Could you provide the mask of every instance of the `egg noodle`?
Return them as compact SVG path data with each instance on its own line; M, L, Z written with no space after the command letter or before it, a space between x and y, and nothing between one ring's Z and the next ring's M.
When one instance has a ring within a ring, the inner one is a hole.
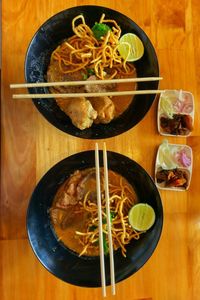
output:
M124 181L120 176L119 183L113 184L109 184L110 207L111 215L110 215L112 227L112 232L113 246L114 250L121 248L122 255L126 258L126 250L125 246L130 243L131 239L139 239L142 232L138 232L133 229L129 224L128 219L128 213L130 209L136 202L136 197L131 189ZM90 199L90 191L88 191L83 200L80 204L81 206L81 210L88 212L88 219L85 226L86 230L83 232L76 231L75 233L78 238L79 243L83 246L83 249L79 256L86 254L88 249L94 249L94 247L98 248L99 233L98 230L98 210L97 203L92 202ZM103 225L104 243L107 243L107 238L106 205L105 199L102 193L102 213ZM115 173L111 171L112 175L116 177Z
M121 29L115 20L105 19L105 15L103 13L98 23L105 23L113 27L107 33L98 40L95 37L91 28L86 23L83 15L76 16L72 21L72 29L75 34L57 47L52 54L51 59L58 61L60 72L66 74L75 72L81 70L86 72L87 68L92 68L97 78L102 79L110 79L133 75L135 70L134 66L121 57L118 51L119 41L121 34ZM82 22L78 25L76 25L77 21ZM127 56L128 58L129 52Z

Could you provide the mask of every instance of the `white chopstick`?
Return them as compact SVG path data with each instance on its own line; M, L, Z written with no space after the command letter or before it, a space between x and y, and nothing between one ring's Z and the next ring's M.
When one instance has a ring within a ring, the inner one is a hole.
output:
M97 195L98 213L98 218L99 240L100 257L100 261L101 279L102 293L104 298L106 295L106 290L105 271L104 253L103 242L103 237L102 222L102 218L101 199L100 178L99 159L99 154L98 145L96 142L95 147L95 158L96 176L96 183Z
M76 81L56 82L46 82L30 83L14 84L10 84L10 88L21 88L38 87L42 87L61 86L71 86L82 85L103 84L131 82L141 82L154 81L158 81L164 79L161 77L141 77L139 78L127 78L115 79L95 80L90 80Z
M106 145L104 141L103 154L104 173L104 184L105 194L106 206L107 224L108 236L109 246L110 264L111 283L112 295L114 295L116 294L115 285L115 274L114 263L113 248L112 237L111 224L110 211L109 188L108 173L108 169L107 156Z
M36 99L55 98L68 98L87 97L85 98L91 97L95 97L114 96L121 96L134 95L153 94L159 94L165 91L163 90L136 90L134 91L120 91L110 92L90 93L66 93L62 94L58 93L46 94L13 94L13 99Z

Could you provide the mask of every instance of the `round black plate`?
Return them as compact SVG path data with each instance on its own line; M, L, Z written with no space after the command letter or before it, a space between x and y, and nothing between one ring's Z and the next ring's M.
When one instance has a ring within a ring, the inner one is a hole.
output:
M27 228L29 240L34 251L37 257L44 266L53 274L64 281L75 285L89 287L97 287L101 286L99 257L78 257L78 255L68 249L62 243L58 242L52 228L48 211L51 206L54 196L60 185L76 170L90 167L94 167L95 156L93 151L86 151L71 156L61 161L54 166L45 174L36 187L30 200L27 215ZM123 280L139 270L150 257L156 247L159 240L162 229L163 219L163 212L162 205L158 190L151 178L142 167L132 160L120 154L108 151L108 167L125 177L134 188L138 196L140 202L148 203L154 208L156 215L156 220L152 228L142 235L139 240L133 240L127 247L127 258L122 256L120 251L116 251L114 255L116 282ZM110 285L109 257L106 257L106 284ZM102 151L100 151L100 165L103 166L102 157Z
M155 51L148 37L140 27L130 19L124 15L118 12L108 8L97 6L78 6L63 11L55 15L46 21L38 30L35 34L28 48L25 61L25 77L27 82L44 82L52 51L65 39L73 34L71 27L71 22L74 17L80 14L84 15L87 24L91 26L100 19L101 14L105 12L106 18L116 20L122 30L122 34L129 32L134 33L139 36L143 43L145 50L143 57L135 63L137 71L138 77L144 77L159 76L159 70L157 58ZM99 139L111 137L118 135L128 130L134 126L143 118L150 108L156 95L137 95L128 109L118 118L106 125L102 124L94 125L90 128L81 131L74 126L71 121L60 109L57 105L54 99L45 99L34 100L34 103L42 115L52 124L61 130L76 137L91 139ZM158 88L158 82L145 82L138 84L138 89L143 90L147 89L154 90ZM30 88L29 92L34 94L39 93L48 93L48 88Z

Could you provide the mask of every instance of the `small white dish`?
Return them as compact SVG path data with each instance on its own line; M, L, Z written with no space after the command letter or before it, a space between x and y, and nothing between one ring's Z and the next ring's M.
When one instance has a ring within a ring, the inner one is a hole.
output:
M192 93L187 91L177 90L165 90L160 96L158 105L157 120L157 124L158 130L161 135L168 136L176 136L185 137L190 135L193 129L194 123L194 98Z
M169 144L166 139L159 147L157 153L155 165L155 182L156 186L160 189L168 190L183 191L188 190L191 180L192 175L193 157L192 149L187 145L173 144Z

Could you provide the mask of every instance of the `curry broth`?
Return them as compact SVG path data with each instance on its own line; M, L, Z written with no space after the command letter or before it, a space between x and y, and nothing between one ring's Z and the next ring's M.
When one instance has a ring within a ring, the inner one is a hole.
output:
M73 221L67 228L63 230L59 225L54 225L54 229L57 237L59 241L62 241L65 246L74 251L78 253L81 253L82 249L82 245L78 242L78 238L75 233L77 231L84 231L84 225L87 218L87 215L79 214L78 213L74 219L74 223ZM98 255L98 248L95 254L93 250L89 255Z
M115 118L119 117L129 106L133 100L133 96L129 95L125 96L115 96L111 98L115 106ZM122 84L117 84L117 91L123 91L136 90L137 86L137 84L135 83L120 83Z
M127 96L116 96L110 97L115 107L115 114L114 119L115 119L124 113L128 108L132 102L134 96L130 95L125 95ZM126 82L128 83L121 83L116 85L116 91L135 91L137 87L137 85L136 83L132 83ZM59 106L62 110L65 110L66 100L67 99L63 100L61 98L57 98L56 101ZM53 89L51 91L54 93L58 92L57 91ZM88 100L90 99L89 97Z
M89 213L87 212L78 213L79 211L80 205L78 203L72 208L76 212L72 221L65 229L61 228L61 226L52 222L54 230L58 240L63 242L64 245L75 252L79 254L83 251L83 246L79 243L78 238L78 236L74 233L77 231L81 232L85 232L86 228L85 223L87 222L87 218ZM127 181L126 179L117 173L110 170L108 170L109 182L109 184L116 185L114 186L119 186L120 178L122 178L122 183L128 185L130 189L134 195L135 199L137 199L137 197L132 187ZM54 198L53 204L51 209L55 208L60 197L62 193L66 188L66 180L59 189ZM92 248L93 249L88 248L87 253L88 256L95 256L99 255L99 249L98 244L97 242L97 246ZM61 209L61 213L60 218L62 218L65 211ZM99 168L102 170L103 172L103 168ZM88 169L86 170L90 170L92 169ZM51 212L50 210L50 214L51 216Z

